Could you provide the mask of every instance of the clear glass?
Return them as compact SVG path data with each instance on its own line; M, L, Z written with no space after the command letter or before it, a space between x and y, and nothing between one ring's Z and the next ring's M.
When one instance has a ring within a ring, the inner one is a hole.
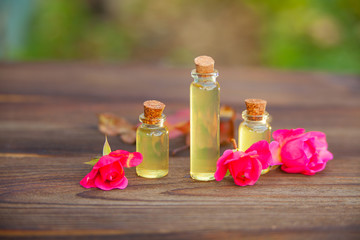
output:
M160 178L165 176L168 174L169 164L169 133L167 128L164 124L166 117L165 115L158 119L158 123L154 124L147 124L146 119L142 113L139 117L139 121L143 123L137 128L136 137L136 151L141 153L143 156L143 162L136 167L136 171L137 175L142 177L149 178Z
M239 137L239 147L240 151L245 151L254 143L261 140L265 140L270 142L271 138L271 128L269 118L269 114L265 111L264 115L252 116L247 114L247 110L242 112L242 117L244 120L239 126L238 139ZM262 170L262 174L266 173L271 169L270 168Z
M214 174L216 170L216 164L220 154L220 142L219 119L220 93L220 88L219 84L216 80L218 73L217 71L204 75L197 74L195 70L191 71L194 80L191 84L190 89L190 174L193 179L204 181L214 180Z

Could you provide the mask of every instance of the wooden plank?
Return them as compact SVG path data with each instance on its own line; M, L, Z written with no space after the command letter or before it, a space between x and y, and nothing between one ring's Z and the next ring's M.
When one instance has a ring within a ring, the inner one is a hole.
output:
M109 111L125 117L135 124L142 109L142 101L154 98L167 102L166 114L188 107L189 69L169 68L154 66L57 63L38 63L14 64L0 63L0 238L7 239L32 237L37 238L116 239L120 237L128 239L237 239L241 238L254 239L356 239L360 237L360 147L360 84L358 76L338 76L321 73L304 73L284 72L262 69L246 69L220 68L222 101L232 106L239 112L244 108L243 100L247 97L259 96L268 100L274 129L304 127L308 130L319 130L327 133L330 150L336 155L324 171L313 176L285 173L277 169L261 177L254 187L236 187L230 178L219 182L196 182L189 177L189 152L185 151L170 159L170 176L155 180L145 179L137 177L134 169L125 169L130 184L126 190L103 191L96 189L84 189L78 183L91 168L83 163L102 151L103 137L98 131L96 113ZM136 146L124 144L115 137L110 137L111 147L134 151ZM171 140L170 149L181 146L185 138Z
M359 224L360 207L357 203L360 195L359 161L355 158L343 159L331 162L325 171L311 177L287 174L277 170L263 176L255 186L242 188L235 186L230 178L220 182L203 183L192 180L188 175L187 158L171 158L169 177L157 180L143 179L135 176L134 168L126 172L130 184L125 191L118 190L105 192L97 189L84 190L77 182L86 174L90 167L82 164L84 157L21 158L1 157L1 217L2 229L34 229L45 230L49 229L72 230L93 230L114 229L128 234L143 233L160 233L206 231L214 228L219 231L254 232L277 232L306 231L312 232L322 228L329 229L335 226L348 237L353 231L358 232L354 225Z

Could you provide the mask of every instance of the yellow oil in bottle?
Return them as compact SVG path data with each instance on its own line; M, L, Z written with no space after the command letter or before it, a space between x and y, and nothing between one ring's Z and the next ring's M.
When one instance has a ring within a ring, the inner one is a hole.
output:
M142 177L149 178L160 178L165 176L168 174L169 162L169 146L168 129L164 126L157 126L144 124L138 127L136 135L136 151L142 153L143 157L143 162L136 167L136 171L137 175Z
M190 110L191 108L190 117L190 174L193 179L204 181L214 180L214 174L216 170L216 164L220 154L219 113L220 89L218 82L217 83L214 76L213 79L203 79L192 83L190 87Z
M261 129L253 129L246 125L242 123L239 128L239 135L240 151L245 151L254 143L262 140L266 140L270 143L271 128Z
M244 121L240 124L238 133L239 143L239 147L240 151L245 151L253 144L261 140L265 140L269 142L270 142L271 138L271 126L265 121L267 120L257 121L248 121L246 118L245 121ZM270 168L269 166L269 168L262 170L261 174L265 174L265 173L269 172ZM243 116L244 118L244 113Z

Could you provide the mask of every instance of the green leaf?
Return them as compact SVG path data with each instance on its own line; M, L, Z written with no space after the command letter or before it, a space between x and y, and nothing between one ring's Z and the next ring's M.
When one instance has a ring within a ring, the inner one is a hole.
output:
M103 156L106 155L108 155L111 151L111 149L107 139L107 137L105 134L105 142L103 148ZM84 164L87 164L93 166L98 162L101 157L97 157L93 158L89 161L88 162L84 162Z
M87 164L93 166L99 161L100 157L97 157L93 158L89 161L88 162L84 162L84 164Z
M111 149L107 139L107 135L105 135L105 142L103 148L103 156L106 155L108 155L111 151Z

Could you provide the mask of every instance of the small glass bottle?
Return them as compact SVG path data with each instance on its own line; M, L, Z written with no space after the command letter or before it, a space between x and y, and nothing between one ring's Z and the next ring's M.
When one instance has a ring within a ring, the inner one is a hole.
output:
M165 176L168 174L169 162L169 135L167 127L163 125L167 117L162 113L165 106L162 102L151 100L144 102L144 113L139 116L139 119L142 124L137 128L136 135L136 151L141 153L143 156L143 160L141 164L136 167L136 172L138 176L149 178L160 178Z
M269 114L265 111L266 105L266 101L261 99L246 99L245 102L247 110L242 112L242 118L245 120L240 124L238 133L239 143L239 147L240 151L245 151L254 143L261 140L265 140L270 142L271 138L271 127L269 123ZM269 168L262 170L262 174L266 173L270 170L270 166Z
M219 110L220 102L220 88L219 84L216 80L218 73L214 68L214 61L211 57L205 56L201 56L196 58L195 59L196 69L193 70L191 74L194 79L190 87L190 174L193 179L204 181L214 180L214 174L216 170L216 164L220 154Z

